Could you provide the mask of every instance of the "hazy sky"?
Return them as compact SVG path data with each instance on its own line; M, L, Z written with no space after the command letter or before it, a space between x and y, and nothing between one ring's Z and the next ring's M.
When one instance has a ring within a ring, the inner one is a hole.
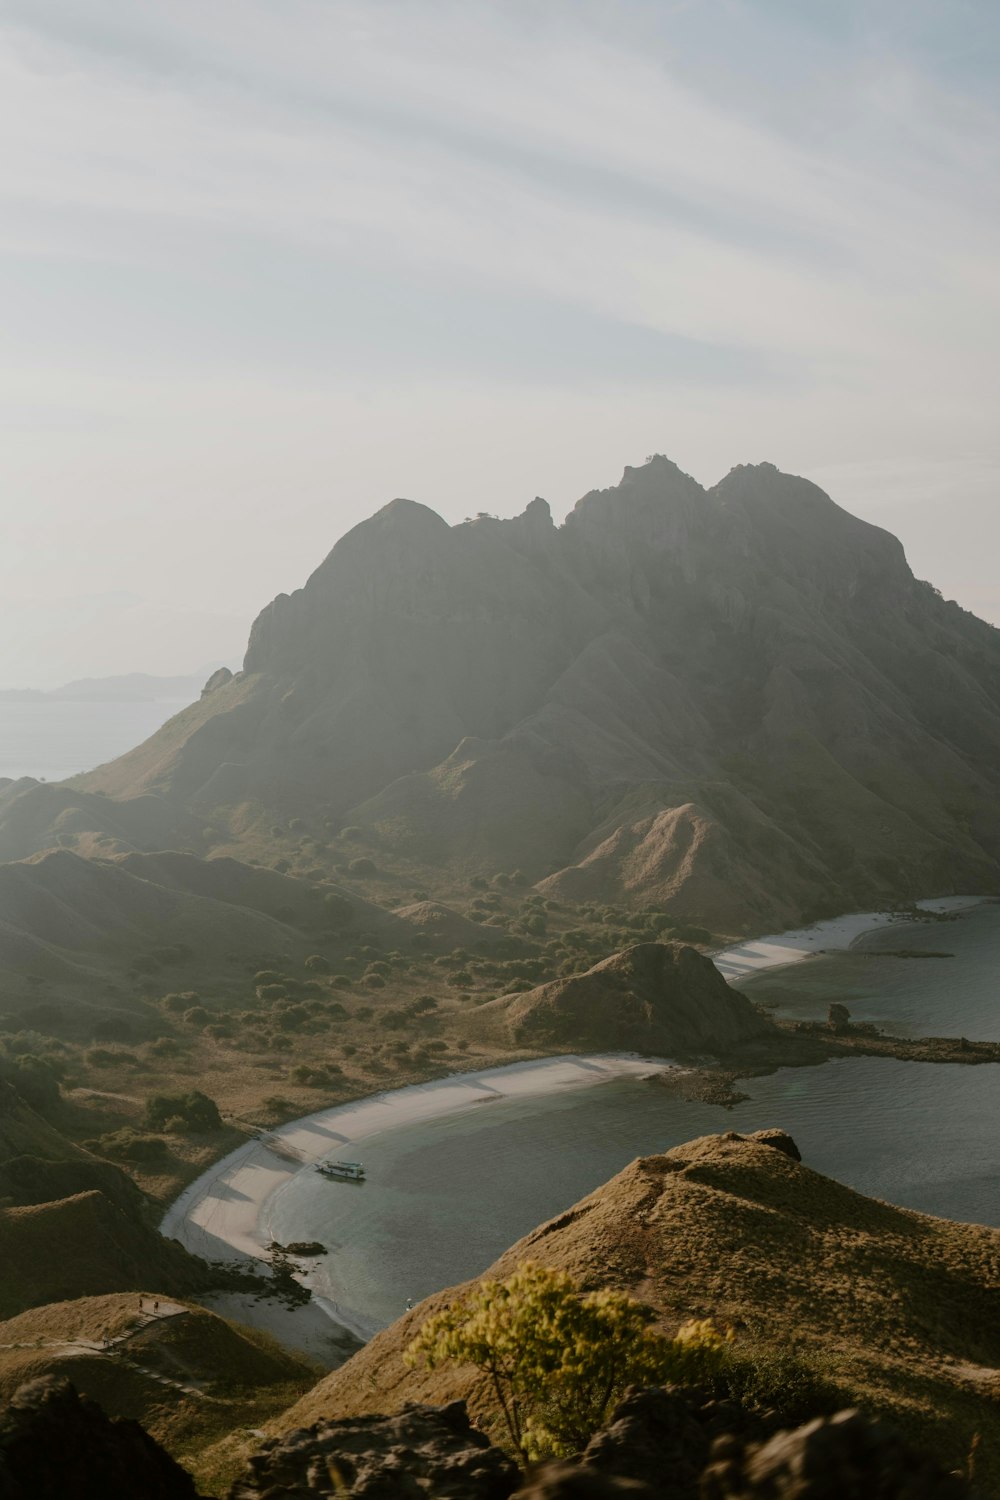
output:
M174 673L241 656L250 619L276 592L297 587L345 529L399 493L423 500L453 521L482 509L511 515L542 493L560 517L580 494L660 450L708 485L738 462L768 460L819 481L844 506L897 532L916 571L977 612L1000 622L997 68L1000 10L993 0L179 0L1 0L0 355L0 685L54 685L70 677L141 669Z

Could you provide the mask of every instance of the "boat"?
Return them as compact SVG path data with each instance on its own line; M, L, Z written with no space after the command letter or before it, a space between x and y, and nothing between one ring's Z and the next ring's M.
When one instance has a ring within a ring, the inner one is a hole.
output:
M332 1179L361 1182L365 1180L365 1169L361 1163L338 1160L327 1160L315 1163L315 1169L323 1175Z

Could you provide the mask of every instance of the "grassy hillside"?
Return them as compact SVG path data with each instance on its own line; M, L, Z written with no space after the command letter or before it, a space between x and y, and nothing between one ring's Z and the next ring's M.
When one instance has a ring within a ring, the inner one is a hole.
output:
M889 1414L915 1442L932 1450L949 1467L963 1462L976 1432L982 1437L981 1475L995 1488L1000 1481L1000 1231L932 1218L868 1199L755 1140L730 1133L698 1139L662 1155L640 1159L573 1208L514 1245L486 1274L504 1276L526 1259L569 1270L589 1287L614 1286L649 1302L660 1325L670 1331L688 1317L710 1317L735 1327L738 1344L766 1365L791 1356L834 1383L846 1403ZM444 1401L465 1395L480 1416L489 1412L489 1395L472 1370L406 1368L401 1355L425 1318L451 1301L461 1287L432 1297L390 1327L288 1411L278 1424L282 1431L326 1416L396 1409L406 1400Z
M137 1419L208 1488L224 1477L218 1456L200 1468L202 1454L234 1436L245 1437L312 1386L319 1370L307 1360L288 1354L265 1334L241 1328L187 1301L168 1303L157 1297L163 1316L149 1318L139 1306L152 1307L152 1293L85 1297L30 1311L0 1323L0 1400L7 1399L22 1382L48 1374L63 1375L112 1414ZM108 1350L87 1347L107 1339L113 1342Z

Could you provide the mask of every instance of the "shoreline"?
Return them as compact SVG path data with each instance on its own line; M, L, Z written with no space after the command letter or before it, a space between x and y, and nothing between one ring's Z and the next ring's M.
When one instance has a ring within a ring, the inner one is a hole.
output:
M679 1067L665 1058L642 1058L632 1052L587 1055L567 1054L505 1064L410 1085L330 1107L253 1138L210 1167L171 1204L160 1222L160 1234L177 1240L192 1253L210 1261L253 1261L267 1265L269 1208L274 1197L296 1173L325 1157L349 1156L361 1142L388 1130L460 1113L494 1099L525 1097L593 1086L623 1076L645 1076ZM247 1293L218 1292L197 1300L220 1314L268 1331L282 1342L332 1366L344 1359L348 1342L368 1335L319 1297L300 1307L288 1308L274 1299ZM299 1279L308 1286L308 1273Z
M824 952L850 951L866 933L894 925L903 926L914 923L913 910L941 915L970 910L986 901L988 897L971 895L928 898L915 902L911 908L853 913L815 923L810 926L747 940L708 955L730 985L773 968L788 966Z
M270 1208L276 1196L297 1173L325 1157L349 1155L359 1143L383 1132L463 1112L494 1099L536 1096L594 1085L620 1077L676 1073L678 1078L692 1070L664 1058L646 1058L634 1053L560 1054L456 1073L334 1105L254 1137L209 1167L166 1209L159 1231L207 1261L252 1262L268 1268ZM730 985L770 969L788 966L821 953L849 951L867 932L914 922L913 910L945 915L973 909L989 898L982 896L924 898L909 909L851 913L806 927L750 939L708 955ZM267 1331L285 1346L304 1352L331 1369L342 1362L371 1333L343 1310L314 1293L309 1303L293 1308L263 1293L219 1291L198 1299L204 1306L234 1320ZM309 1287L308 1268L295 1278Z

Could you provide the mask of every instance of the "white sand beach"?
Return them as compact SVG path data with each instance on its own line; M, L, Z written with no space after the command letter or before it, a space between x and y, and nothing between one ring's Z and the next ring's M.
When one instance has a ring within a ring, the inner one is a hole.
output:
M211 1261L265 1260L269 1243L268 1206L276 1192L297 1172L326 1157L351 1159L363 1141L384 1131L453 1114L501 1098L523 1098L591 1086L626 1075L642 1076L674 1066L666 1059L645 1059L633 1054L602 1054L591 1056L558 1056L460 1074L381 1093L321 1111L251 1140L214 1165L186 1189L167 1211L160 1226L161 1233L182 1243L190 1251ZM223 1293L202 1299L206 1306L244 1323L267 1329L283 1342L331 1365L343 1359L343 1344L337 1340L338 1326L316 1301L296 1310L249 1294Z
M909 913L896 911L870 911L850 914L820 922L808 927L752 939L712 954L713 963L730 983L768 969L797 962L819 953L848 950L867 932L891 925L904 925L913 920ZM979 896L951 896L925 899L915 903L917 910L941 914L961 911L979 905L984 898Z

